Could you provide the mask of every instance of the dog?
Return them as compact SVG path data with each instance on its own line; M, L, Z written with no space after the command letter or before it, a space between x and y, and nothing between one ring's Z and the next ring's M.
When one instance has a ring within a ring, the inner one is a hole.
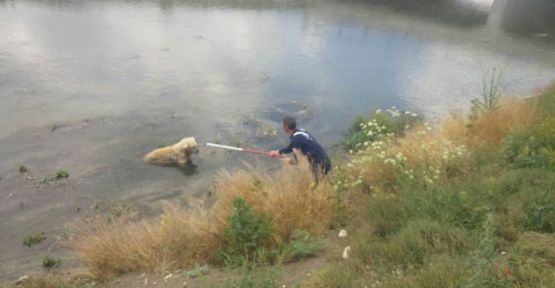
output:
M191 163L191 154L198 153L197 143L194 137L187 137L189 138L184 138L177 143L171 146L168 146L154 150L144 156L144 161L151 164L160 165L169 165L176 164L182 166Z

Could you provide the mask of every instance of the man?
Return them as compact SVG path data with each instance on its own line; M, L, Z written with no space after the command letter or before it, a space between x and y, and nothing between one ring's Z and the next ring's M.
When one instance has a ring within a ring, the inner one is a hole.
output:
M270 156L274 157L278 157L283 154L291 153L294 149L298 149L305 155L306 155L311 165L312 173L316 179L320 176L328 173L331 168L331 162L325 151L319 143L306 131L302 129L297 129L297 124L295 118L291 117L284 117L282 122L284 132L290 136L290 144L283 149L270 151Z

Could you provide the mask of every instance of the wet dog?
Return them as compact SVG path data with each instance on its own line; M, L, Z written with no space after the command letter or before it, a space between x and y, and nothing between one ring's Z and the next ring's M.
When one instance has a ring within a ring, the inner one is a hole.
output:
M170 165L175 164L183 166L191 162L190 156L194 153L198 153L197 143L194 137L187 137L189 138L184 138L177 143L173 145L157 149L151 152L144 156L144 161L151 164L160 165Z

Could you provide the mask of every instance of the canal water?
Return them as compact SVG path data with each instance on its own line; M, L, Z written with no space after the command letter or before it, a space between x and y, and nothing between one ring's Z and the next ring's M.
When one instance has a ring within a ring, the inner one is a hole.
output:
M206 193L217 170L241 168L241 161L272 165L271 160L202 147L205 142L250 146L267 150L280 148L288 142L279 125L280 117L291 114L330 150L334 150L352 120L358 115L379 108L396 107L421 113L432 121L454 110L466 109L471 99L479 96L484 78L494 68L502 72L501 86L507 94L527 95L555 80L555 5L554 1L476 0L261 1L257 0L151 1L18 1L0 0L0 280L13 279L23 274L41 271L41 257L47 252L63 259L62 268L78 267L77 262L64 246L68 222L96 213L132 208L147 216L157 215L161 199L186 202L187 197ZM142 156L151 150L193 135L201 145L199 154L193 156L196 167L188 170L150 166L142 162ZM42 232L47 236L43 243L30 247L22 245L23 237ZM39 181L61 169L68 171L70 178L43 184ZM29 171L20 173L20 166L25 166Z

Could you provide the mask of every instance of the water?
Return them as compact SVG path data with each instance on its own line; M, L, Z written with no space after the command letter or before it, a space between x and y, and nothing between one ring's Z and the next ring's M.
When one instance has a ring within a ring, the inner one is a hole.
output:
M394 106L422 113L432 120L454 109L464 108L482 89L483 72L496 67L503 71L504 90L510 94L527 94L555 80L555 5L552 1L483 0L365 1L163 1L0 1L0 218L0 279L11 279L30 271L40 271L40 258L50 247L53 254L62 257L66 268L76 262L56 238L65 233L65 224L99 210L124 205L136 207L145 215L154 215L159 211L161 198L184 202L189 195L203 194L218 168L232 169L241 165L239 160L269 163L264 159L201 148L201 154L193 156L197 167L193 175L185 175L177 169L150 166L142 163L142 156L152 149L177 142L182 137L195 136L200 143L213 142L254 146L264 149L278 149L288 141L279 128L279 119L285 113L298 115L301 125L309 130L329 149L339 142L346 128L356 115L374 109ZM71 176L65 181L36 187L37 180L58 170L67 169ZM43 231L48 235L45 243L29 248L20 244L26 235ZM260 124L278 129L278 138L262 138ZM20 165L26 165L31 171L25 176L17 171Z

